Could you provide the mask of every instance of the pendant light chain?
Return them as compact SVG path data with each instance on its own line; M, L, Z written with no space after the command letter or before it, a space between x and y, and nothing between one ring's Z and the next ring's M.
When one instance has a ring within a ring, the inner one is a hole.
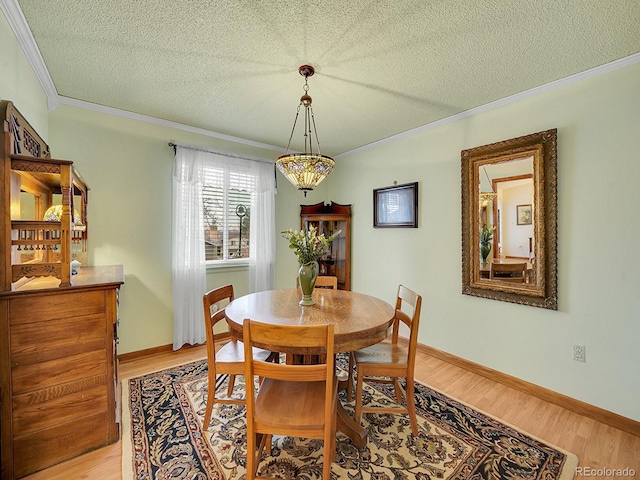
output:
M483 170L488 181L489 181L489 185L491 189L491 192L494 193L493 188L492 182L486 171L486 166L483 166Z
M286 154L290 153L289 152L291 142L294 134L297 121L299 114L300 108L302 104L303 103L300 103L297 108L296 115L294 119L294 121L292 129L288 143L286 151Z
M316 128L315 119L313 112L313 108L309 107L310 109L313 126L316 142L318 149L318 154L321 154L320 145L318 136Z
M304 152L305 154L309 153L313 153L311 149L312 142L311 135L311 128L309 114L309 106L305 104L305 117L304 140Z

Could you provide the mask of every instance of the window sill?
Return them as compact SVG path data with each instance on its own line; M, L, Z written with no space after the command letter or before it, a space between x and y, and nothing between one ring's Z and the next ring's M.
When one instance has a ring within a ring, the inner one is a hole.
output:
M232 260L226 261L206 262L206 270L230 269L235 268L243 270L248 269L249 265L249 259L243 259L241 260Z

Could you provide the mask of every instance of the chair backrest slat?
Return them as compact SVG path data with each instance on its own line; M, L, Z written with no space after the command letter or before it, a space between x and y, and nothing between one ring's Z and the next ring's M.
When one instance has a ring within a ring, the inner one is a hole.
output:
M260 344L279 345L285 347L308 348L322 348L326 339L327 332L322 328L318 329L317 326L304 326L300 325L294 326L288 326L268 324L262 323L245 318L245 322L250 321L252 329L252 337L255 339L259 338ZM319 325L323 327L326 325Z
M334 356L334 324L326 324L310 326L286 326L265 324L245 318L243 326L243 335L245 354L245 358L253 358L247 355L255 344L268 345L276 351L278 347L310 348L322 358L326 359L325 363L313 365L291 365L275 363L262 362L255 360L250 361L251 375L282 380L301 381L311 381L326 380L329 372L333 372Z
M397 344L400 331L400 325L403 324L409 328L410 332L410 340L415 335L417 344L417 334L418 326L420 315L422 297L413 291L399 284L395 308L395 316L392 331L392 342ZM407 306L411 307L407 313ZM411 326L416 324L415 329Z
M203 304L208 358L209 364L215 366L215 337L214 328L217 323L225 319L224 308L227 304L234 300L234 286L229 284L212 290L203 295ZM220 302L224 302L223 307L219 306Z
M315 288L337 289L337 276L329 276L321 275L316 278ZM296 288L298 289L300 288L299 277L296 276Z
M409 368L413 373L413 368L417 347L417 342L420 318L421 310L422 297L413 291L402 285L398 287L398 293L395 308L396 310L392 333L392 343L397 344L398 342L401 324L406 325L410 330L407 354ZM410 313L406 311L410 309Z
M290 365L256 361L253 368L253 374L260 377L300 382L305 381L320 381L325 379L327 369L325 364L311 365Z
M489 278L491 279L525 283L527 267L527 262L520 262L518 263L491 263L490 268L490 273Z
M232 285L226 285L207 292L203 297L203 302L205 322L207 323L207 330L210 330L216 323L225 318L224 315L224 307L220 307L216 310L212 312L212 307L216 307L220 302L225 301L229 303L234 300L234 290Z

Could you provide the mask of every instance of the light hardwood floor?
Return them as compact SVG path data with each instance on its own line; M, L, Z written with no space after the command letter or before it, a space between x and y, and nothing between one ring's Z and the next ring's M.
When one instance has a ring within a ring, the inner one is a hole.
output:
M592 469L635 469L636 478L640 478L640 438L574 413L555 405L450 364L419 351L416 362L416 379L498 418L545 441L578 455L580 467L588 467ZM121 442L92 452L26 477L29 480L68 480L85 479L116 480L121 478ZM120 378L128 378L206 357L206 349L202 346L121 363L119 371ZM583 478L579 474L576 479Z

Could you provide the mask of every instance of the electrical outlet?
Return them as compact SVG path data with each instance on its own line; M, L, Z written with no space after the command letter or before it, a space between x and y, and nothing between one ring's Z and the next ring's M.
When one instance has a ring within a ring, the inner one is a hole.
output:
M574 344L573 347L573 360L575 361L582 362L586 362L586 346L584 345L580 345Z

